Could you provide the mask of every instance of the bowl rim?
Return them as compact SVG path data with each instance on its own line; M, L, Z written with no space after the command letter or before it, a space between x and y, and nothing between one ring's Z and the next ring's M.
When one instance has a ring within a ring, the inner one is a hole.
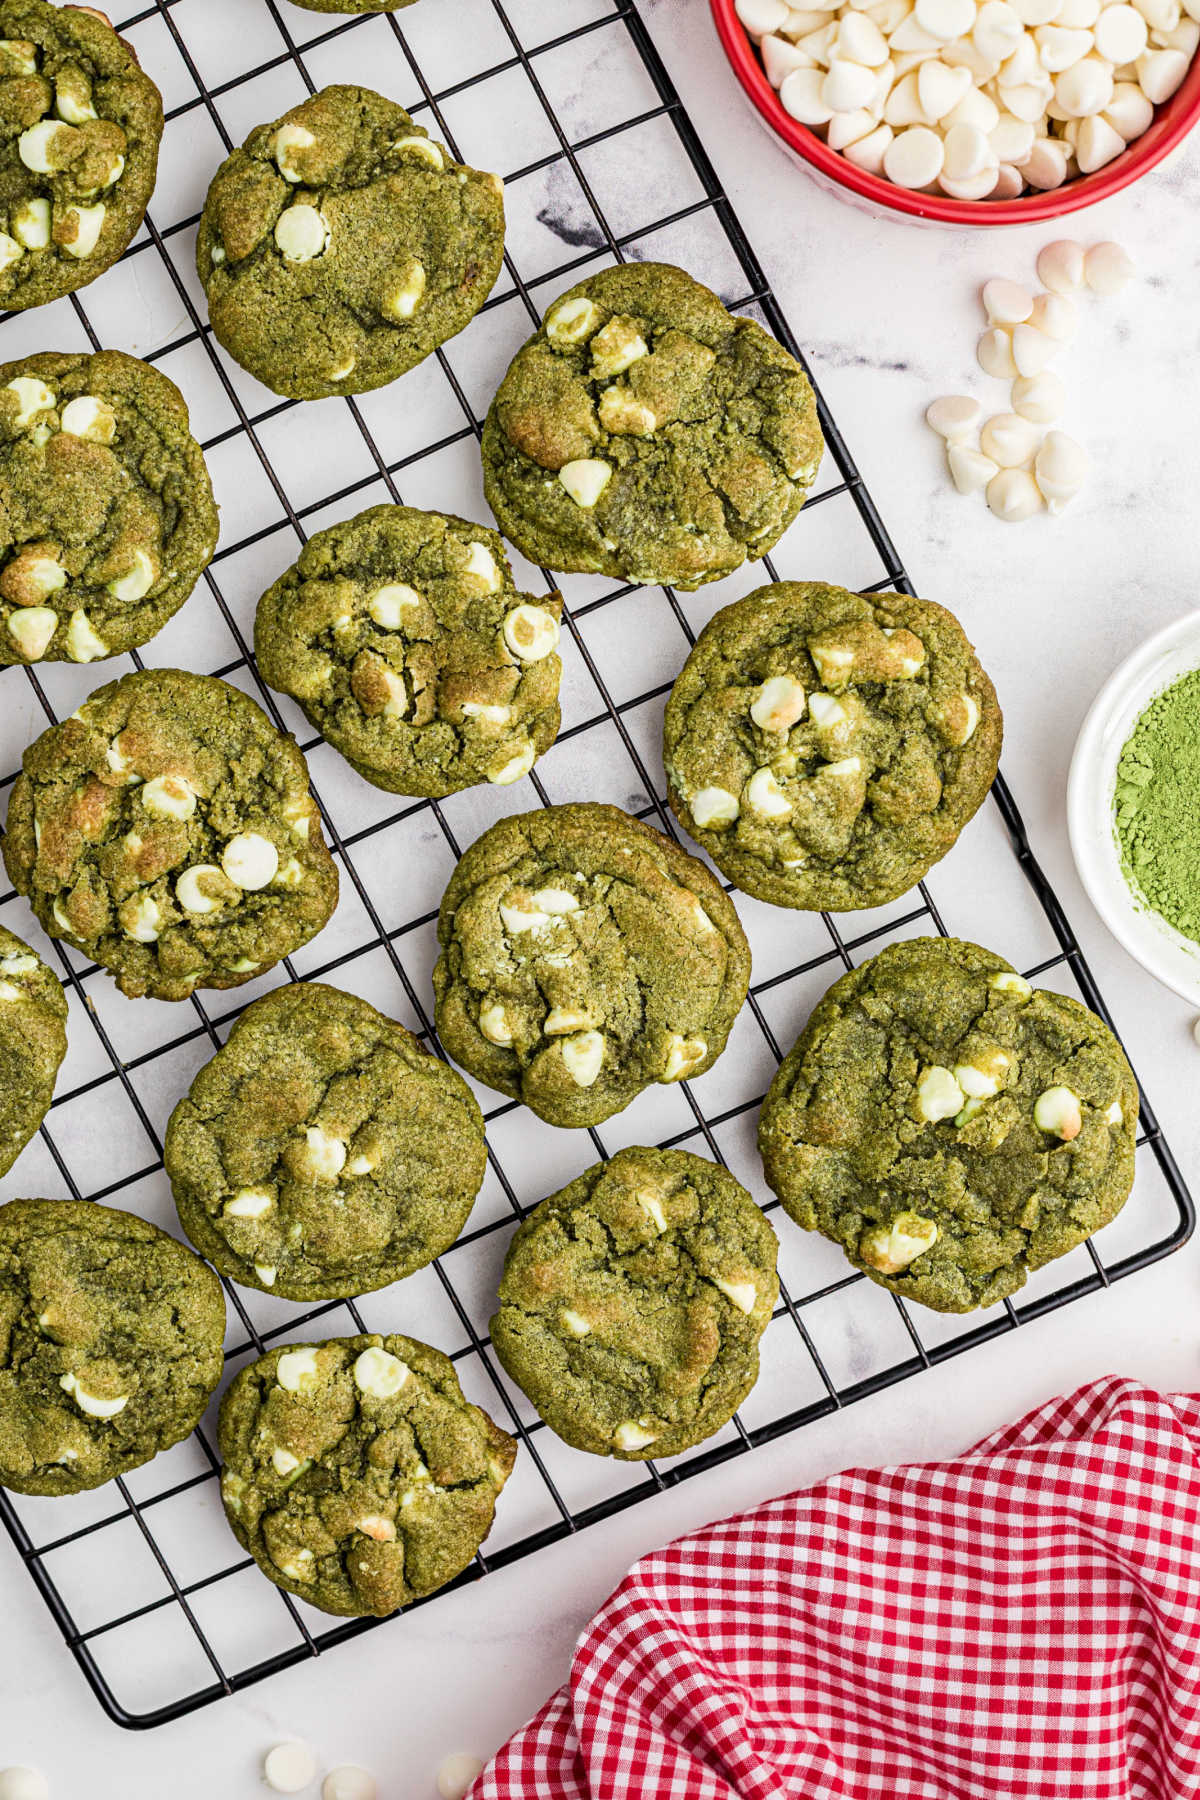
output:
M1183 674L1165 675L1164 666L1176 652L1190 645L1194 651L1193 668L1200 669L1200 612L1198 608L1167 624L1136 647L1107 678L1086 713L1075 744L1068 773L1066 805L1068 837L1077 872L1089 900L1112 935L1137 962L1166 987L1194 1005L1200 1005L1200 944L1195 945L1195 971L1189 979L1182 969L1181 953L1192 943L1145 903L1139 903L1121 870L1111 826L1111 793L1105 771L1110 746L1109 737L1117 717L1130 711L1134 722L1156 696ZM1126 723L1119 734L1122 747L1134 724ZM1097 833L1096 822L1101 812L1108 828ZM1104 881L1102 871L1110 875L1116 870L1118 882ZM1123 896L1119 903L1112 896L1118 891Z
M800 157L836 184L887 210L938 223L999 226L1036 223L1059 218L1113 196L1151 170L1180 143L1200 117L1200 49L1194 54L1187 75L1177 93L1157 109L1153 123L1130 147L1102 169L1041 193L1008 201L962 201L908 190L864 171L786 113L766 77L749 34L736 15L735 0L709 0L716 30L741 87L767 124Z

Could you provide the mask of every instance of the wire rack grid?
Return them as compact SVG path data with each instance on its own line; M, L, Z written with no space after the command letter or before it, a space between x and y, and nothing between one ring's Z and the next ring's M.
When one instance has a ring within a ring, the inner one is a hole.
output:
M759 567L682 599L583 577L565 581L563 732L523 788L471 790L443 802L398 803L359 780L256 675L249 650L255 600L313 530L386 498L484 517L476 445L490 393L547 302L582 271L631 256L679 262L797 349L759 265L631 0L459 0L451 30L435 0L405 13L338 20L260 0L157 0L116 21L164 92L168 112L159 183L145 227L119 265L81 295L3 322L2 357L48 348L122 347L155 363L184 387L222 506L222 541L205 586L144 652L146 662L215 672L249 690L301 741L344 882L335 920L286 965L286 978L333 978L397 1015L440 1055L428 1011L437 901L459 851L502 811L582 797L610 799L672 834L659 753L662 702L700 624L762 579ZM922 1318L848 1268L833 1247L790 1226L764 1188L754 1146L755 1114L778 1059L831 979L895 938L954 929L997 947L1030 976L1048 975L1108 1016L1069 924L1033 857L1004 783L927 885L892 906L843 918L785 913L737 896L755 958L753 989L721 1061L701 1081L650 1092L597 1131L560 1132L483 1088L490 1168L467 1233L437 1264L380 1293L305 1309L228 1285L230 1372L280 1340L402 1329L451 1351L465 1390L519 1437L522 1449L490 1539L457 1586L1144 1267L1184 1242L1194 1223L1190 1198L1148 1105L1143 1108L1135 1198L1101 1237L1034 1278L1017 1299L969 1319ZM212 338L192 266L194 230L212 168L251 126L334 80L364 80L397 98L463 159L506 175L509 254L496 292L470 328L394 387L344 402L282 403L225 357ZM667 1463L616 1464L571 1451L543 1426L492 1357L486 1328L504 1250L515 1222L548 1191L627 1143L681 1144L728 1164L781 1227L781 1302L763 1340L762 1377L736 1419L705 1446ZM273 1588L238 1550L221 1517L212 1414L186 1442L96 1493L50 1502L0 1494L0 1517L101 1705L124 1727L151 1728L326 1650L377 1622L338 1623ZM122 1000L104 972L42 939L12 892L0 895L0 918L62 961L71 1012L69 1052L48 1121L5 1184L6 1193L62 1193L127 1206L177 1231L160 1152L168 1112L245 1003L285 974L243 988L234 1007L211 993L180 1007ZM828 408L821 406L829 457L807 508L766 565L770 578L820 575L866 591L910 584ZM25 743L115 671L50 665L6 680L0 749L10 788ZM556 585L515 557L521 586Z

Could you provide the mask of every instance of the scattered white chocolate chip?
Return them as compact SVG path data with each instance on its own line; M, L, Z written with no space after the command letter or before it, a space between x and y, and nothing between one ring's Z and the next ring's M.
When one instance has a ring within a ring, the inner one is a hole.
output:
M565 300L554 307L545 320L546 335L552 344L570 347L583 341L597 329L601 316L599 308L588 298L580 296Z
M1045 287L1060 295L1071 295L1082 285L1084 278L1084 254L1080 245L1070 240L1055 240L1041 249L1036 260L1037 275Z
M966 396L951 395L934 400L926 410L925 417L927 423L936 433L949 442L954 442L968 435L978 419L981 409L978 401Z
M327 1133L320 1126L312 1126L305 1129L305 1140L306 1148L301 1159L306 1172L315 1180L334 1181L345 1165L347 1153L344 1141L337 1137Z
M740 805L737 797L718 786L711 786L700 789L689 802L689 810L694 823L701 829L722 827L733 823L739 817Z
M547 1013L542 1028L545 1036L559 1036L593 1028L595 1021L587 1010L576 1007L553 1006Z
M964 1062L956 1065L953 1071L955 1078L963 1092L969 1099L988 1099L998 1093L1005 1074L1013 1059L1007 1053L997 1049L981 1063Z
M939 1235L936 1222L912 1213L902 1215L886 1227L879 1227L863 1236L859 1244L859 1252L865 1262L880 1273L891 1275L899 1273L932 1247Z
M708 1048L706 1040L701 1036L687 1037L672 1032L668 1038L667 1054L661 1079L665 1082L670 1082L688 1077L706 1059Z
M1033 376L1042 371L1058 352L1059 342L1030 323L1017 325L1012 334L1012 350L1014 365L1019 376Z
M499 1002L492 1002L481 1007L478 1018L478 1024L481 1035L488 1041L500 1047L510 1047L513 1042L513 1033L504 1006Z
M1001 379L1009 379L1016 376L1018 372L1013 355L1012 337L1008 331L1000 327L993 327L982 334L978 341L976 355L980 368L988 375Z
M786 732L804 715L806 703L805 691L801 683L792 675L773 676L763 683L749 709L751 721L762 730L773 733Z
M14 1765L0 1771L0 1800L51 1800L49 1783L41 1772L27 1765ZM59 1461L77 1460L77 1452L65 1452ZM465 1794L466 1786L460 1791Z
M143 598L149 591L157 577L155 565L147 552L139 548L134 550L131 567L122 575L107 583L107 590L117 601L130 602Z
M612 1440L615 1448L621 1451L630 1452L646 1448L655 1441L658 1434L649 1429L646 1420L627 1420L618 1425Z
M184 776L172 774L165 774L146 781L141 790L141 800L146 809L154 814L181 820L192 817L196 810L197 801L195 792Z
M1000 470L987 485L986 493L988 506L995 516L1005 522L1021 522L1031 517L1041 509L1042 497L1032 476L1026 470L1010 468Z
M382 1515L376 1514L368 1514L360 1517L356 1522L356 1528L364 1535L376 1542L394 1542L397 1534L394 1522Z
M587 1088L593 1085L600 1075L604 1053L604 1040L602 1034L594 1029L561 1039L561 1053L563 1062L574 1083L579 1087Z
M70 616L66 637L66 649L71 660L81 663L86 663L109 655L109 646L92 627L86 613L80 609L75 609Z
M318 208L308 203L298 202L283 210L274 228L274 240L283 257L290 262L303 263L316 259L324 253L330 243L330 228L327 220Z
M274 1197L264 1189L244 1188L237 1191L231 1199L224 1204L223 1213L226 1217L257 1219L262 1217L274 1207Z
M756 1285L751 1281L733 1281L718 1277L714 1284L721 1292L725 1294L737 1309L748 1315L753 1313L758 1298Z
M18 429L24 430L40 412L52 409L56 404L55 394L38 378L30 376L18 376L6 384L5 391L14 394L19 402L14 422Z
M377 1786L374 1778L368 1771L357 1765L341 1765L330 1771L326 1776L322 1785L322 1800L376 1800Z
M314 1555L312 1551L303 1547L284 1559L275 1559L276 1565L287 1578L299 1582L314 1580Z
M58 624L58 616L52 609L40 606L16 608L7 618L6 627L24 657L31 661L37 661L42 657L52 640Z
M590 1321L577 1311L564 1307L559 1314L560 1321L565 1329L575 1338L581 1338L589 1334L592 1329Z
M356 1385L364 1394L377 1399L390 1399L400 1392L410 1377L411 1371L402 1360L378 1346L373 1346L360 1353L353 1366L353 1377Z
M559 482L574 502L583 509L591 509L596 505L608 485L613 473L611 465L600 459L585 458L568 461L558 472Z
M446 1757L439 1768L436 1780L437 1792L441 1800L465 1800L466 1794L485 1766L483 1760L469 1753L459 1752Z
M420 607L422 603L420 594L406 583L388 583L377 588L370 596L367 603L369 615L376 624L387 630L401 629L407 615Z
M920 1117L931 1124L953 1116L961 1110L965 1096L952 1071L939 1065L933 1065L924 1069L917 1083L917 1110Z
M665 1213L660 1200L653 1192L640 1191L637 1196L638 1203L660 1234L667 1230L667 1222Z
M175 885L175 896L178 903L183 909L194 914L203 915L217 910L222 902L206 893L201 885L201 878L213 878L224 879L223 871L214 864L198 864L186 869L178 878Z
M62 246L67 254L77 259L87 259L95 250L106 215L106 206L99 202L90 206L71 206L66 209L65 220L75 222L69 236L64 233Z
M544 608L530 603L522 603L508 613L504 619L503 633L506 646L520 661L532 663L543 659L558 647L560 628L554 616Z
M990 324L1011 327L1029 320L1034 308L1034 297L1024 286L1003 278L993 278L984 284L982 291L983 304Z
M1037 454L1034 466L1034 476L1038 488L1052 515L1060 512L1079 491L1085 480L1089 464L1087 454L1076 441L1061 431L1053 430L1048 432Z
M279 1793L290 1794L299 1793L315 1779L317 1768L315 1759L306 1745L298 1742L276 1744L266 1755L263 1766L263 1778L267 1786Z
M748 809L761 817L773 820L779 820L791 816L791 805L773 772L768 766L757 769L747 783L743 795Z
M112 443L116 430L116 411L108 401L97 396L84 394L71 399L63 409L60 418L60 429L70 435L106 444ZM145 552L137 551L134 557L145 557ZM130 595L118 594L117 598L138 597ZM110 583L110 591L116 591Z
M1034 1121L1038 1128L1069 1142L1078 1136L1082 1126L1082 1111L1079 1097L1068 1087L1059 1085L1049 1088L1040 1094L1034 1106Z
M1035 424L1050 424L1061 415L1066 399L1065 386L1060 377L1051 370L1046 370L1036 375L1017 378L1012 385L1011 400L1014 413Z
M472 539L468 547L468 555L464 572L480 580L486 592L498 592L502 586L503 579L498 566L489 548L481 542Z
M69 1371L60 1378L59 1386L71 1396L82 1411L89 1416L104 1420L114 1418L124 1410L130 1397L126 1394L107 1398L93 1393L82 1383L74 1372Z
M156 942L160 935L162 920L161 909L153 897L147 894L140 894L125 902L119 910L119 915L125 935L134 941L142 943Z
M970 494L984 491L998 471L998 465L988 456L978 450L962 444L949 444L947 450L947 462L955 488L961 494Z
M41 249L49 246L51 233L51 212L49 200L41 197L35 197L24 202L10 214L10 223L12 234L25 249Z
M304 179L294 160L296 153L313 147L317 140L313 133L304 125L294 122L286 122L276 131L273 146L274 159L281 175L288 183L297 184Z
M1037 449L1039 435L1035 426L1027 420L1014 413L993 415L983 426L980 436L980 449L1002 469L1018 468L1028 463Z
M244 832L236 835L228 841L221 855L221 866L225 874L234 885L245 891L257 891L269 885L278 871L279 859L277 850L269 839L256 832Z
M287 1392L302 1392L314 1388L319 1380L319 1369L316 1349L310 1345L282 1352L276 1366L276 1383Z
M1098 294L1108 296L1119 292L1135 274L1134 266L1128 254L1119 244L1103 241L1089 249L1084 260L1084 271L1088 287Z

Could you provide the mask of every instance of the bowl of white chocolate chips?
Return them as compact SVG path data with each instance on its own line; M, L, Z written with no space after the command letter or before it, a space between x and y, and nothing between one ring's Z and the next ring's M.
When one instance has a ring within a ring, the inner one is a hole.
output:
M993 225L1045 221L1108 197L1151 169L1179 144L1200 114L1200 0L867 0L710 0L717 29L739 82L764 122L812 171L858 201L938 223Z

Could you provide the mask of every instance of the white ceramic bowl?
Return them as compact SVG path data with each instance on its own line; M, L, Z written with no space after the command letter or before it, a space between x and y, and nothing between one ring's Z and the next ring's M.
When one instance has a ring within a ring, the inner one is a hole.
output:
M1067 793L1068 830L1075 863L1088 896L1113 935L1146 970L1181 996L1200 1007L1200 944L1183 936L1132 891L1122 871L1113 828L1113 800L1119 754L1146 706L1175 680L1200 667L1200 611L1193 612L1153 635L1118 668L1100 691L1084 721L1072 756Z

